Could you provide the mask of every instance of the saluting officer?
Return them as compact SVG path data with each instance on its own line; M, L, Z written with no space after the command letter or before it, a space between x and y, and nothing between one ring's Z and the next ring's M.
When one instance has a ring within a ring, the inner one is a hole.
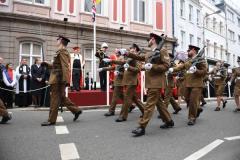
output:
M69 39L63 36L59 35L58 39L57 40L57 44L58 50L54 58L53 64L49 64L45 62L42 63L48 65L51 69L51 73L50 75L49 82L51 89L50 111L48 121L41 124L42 126L46 126L55 125L58 113L58 107L61 105L66 106L74 115L73 121L76 121L81 113L82 113L82 110L77 107L69 98L65 97L65 87L70 85L70 55L67 49L66 48L68 44L70 41Z
M207 73L207 64L204 58L199 59L198 63L194 66L192 66L192 63L194 58L197 54L200 48L193 45L189 45L188 54L189 60L188 60L183 64L179 66L172 68L169 69L169 73L176 72L183 70L187 70L186 74L185 75L185 100L187 103L188 108L189 106L189 113L188 117L189 121L188 120L188 125L194 125L196 121L196 119L200 114L202 112L202 108L199 107L200 103L200 100L202 92L203 80L205 76Z

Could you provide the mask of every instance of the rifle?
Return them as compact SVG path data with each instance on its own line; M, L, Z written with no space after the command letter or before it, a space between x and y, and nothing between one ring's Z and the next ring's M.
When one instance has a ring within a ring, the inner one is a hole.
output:
M147 63L153 63L155 59L160 57L160 52L166 40L167 36L166 34L165 37L163 33L161 36L162 40L158 45L155 52L149 57Z
M204 46L192 60L192 66L195 66L199 63L205 62L205 59L203 59L203 54L204 56L206 46Z

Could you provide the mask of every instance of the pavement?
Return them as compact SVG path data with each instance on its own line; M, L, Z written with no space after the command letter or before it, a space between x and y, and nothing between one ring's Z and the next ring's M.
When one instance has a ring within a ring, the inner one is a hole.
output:
M12 121L5 125L0 125L0 160L65 160L70 159L93 160L199 160L240 160L240 129L239 125L240 119L240 113L232 113L235 106L234 101L229 100L225 109L219 112L215 112L216 102L214 101L209 102L204 108L204 112L202 113L195 126L189 127L187 124L187 110L184 104L182 106L183 110L177 115L173 115L173 119L175 123L175 128L165 130L158 128L162 122L157 117L157 111L153 116L146 130L146 135L141 137L136 138L132 137L131 130L138 126L137 122L141 112L135 110L129 114L128 121L121 123L116 123L115 120L119 112L115 116L107 118L103 116L107 109L101 109L85 110L76 122L72 122L73 116L70 112L59 113L58 121L56 126L44 127L40 126L41 122L47 120L48 115L48 111L34 111L30 109L12 109L13 117ZM168 109L172 112L171 105Z

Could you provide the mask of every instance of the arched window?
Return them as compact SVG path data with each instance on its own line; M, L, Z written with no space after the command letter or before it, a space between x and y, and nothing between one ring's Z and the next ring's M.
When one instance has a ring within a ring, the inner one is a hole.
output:
M43 56L43 51L42 44L37 42L33 42L25 41L20 43L20 48L19 63L23 58L27 59L28 63L28 65L30 65L31 66L34 62L35 58L41 58L42 60Z

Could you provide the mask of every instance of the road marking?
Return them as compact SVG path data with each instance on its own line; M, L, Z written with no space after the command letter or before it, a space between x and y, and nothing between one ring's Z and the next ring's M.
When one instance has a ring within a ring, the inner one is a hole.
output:
M197 160L204 156L218 146L224 142L223 140L218 139L214 141L208 145L194 153L183 160Z
M69 143L67 144L59 144L60 151L61 155L61 159L64 160L80 159L77 149L74 143Z
M233 137L226 137L223 139L230 140L236 140L240 139L240 136L235 136Z
M56 134L69 134L69 132L66 126L55 126Z
M64 121L62 116L58 116L57 118L57 122L64 122Z

